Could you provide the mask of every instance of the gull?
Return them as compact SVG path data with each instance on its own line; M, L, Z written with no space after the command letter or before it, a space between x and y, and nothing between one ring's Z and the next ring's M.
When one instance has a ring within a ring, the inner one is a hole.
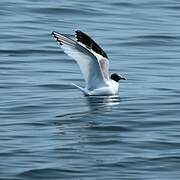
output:
M72 39L65 35L58 32L53 31L52 34L61 47L65 53L76 61L79 66L84 78L85 82L85 86L84 88L77 85L73 83L72 84L81 91L82 91L84 95L89 96L94 95L92 96L101 95L114 95L118 93L119 85L118 81L126 79L120 75L116 73L111 74L110 78L109 75L109 60L107 55L103 49L91 38L86 34L80 30L76 30L75 32L76 40Z

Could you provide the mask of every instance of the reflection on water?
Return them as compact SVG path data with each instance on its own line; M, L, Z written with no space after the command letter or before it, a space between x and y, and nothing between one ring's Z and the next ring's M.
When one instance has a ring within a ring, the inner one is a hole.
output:
M88 109L88 110L81 111L75 112L69 112L65 114L62 114L55 116L62 119L77 119L82 118L89 115L93 114L93 115L101 113L105 113L107 111L111 111L112 107L117 105L120 104L120 97L117 95L113 95L115 96L86 96L84 97L86 101ZM77 105L76 103L75 107Z
M115 96L87 96L86 99L88 106L91 112L92 111L96 111L107 110L111 109L111 107L119 104L120 102L120 97L117 95L113 95Z

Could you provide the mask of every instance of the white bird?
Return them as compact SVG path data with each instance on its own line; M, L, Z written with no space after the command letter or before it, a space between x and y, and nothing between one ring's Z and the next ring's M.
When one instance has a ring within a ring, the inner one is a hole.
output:
M121 80L125 80L125 78L115 73L114 73L109 77L109 62L107 54L104 51L98 44L87 35L81 31L77 30L76 32L75 30L77 42L74 40L70 38L63 34L53 31L52 33L54 37L60 45L64 52L75 60L79 66L84 78L86 83L85 88L83 88L73 83L74 86L76 87L86 95L114 95L118 93L119 84L118 81Z

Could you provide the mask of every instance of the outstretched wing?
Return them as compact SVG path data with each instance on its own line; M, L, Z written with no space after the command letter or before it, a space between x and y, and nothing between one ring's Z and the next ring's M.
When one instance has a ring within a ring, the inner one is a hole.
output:
M104 77L101 69L100 64L96 57L88 50L75 41L69 38L64 35L57 32L52 32L52 33L54 37L59 43L64 52L75 60L78 64L79 65L85 80L87 89L92 90L102 86L106 85Z
M77 30L76 32L75 30L77 41L81 43L87 48L95 55L99 62L104 76L106 78L104 79L109 79L109 62L108 57L105 51L91 38L89 36L83 32L79 30Z

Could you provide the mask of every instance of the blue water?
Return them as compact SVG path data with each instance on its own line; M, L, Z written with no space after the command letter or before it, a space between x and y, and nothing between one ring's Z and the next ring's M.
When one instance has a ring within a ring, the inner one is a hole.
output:
M89 180L93 179L104 180L116 179L141 180L165 180L180 179L180 50L180 4L179 0L152 0L146 1L140 0L82 1L84 0L71 1L59 0L55 1L15 0L1 0L0 5L0 137L0 180L32 180L40 178L44 180L67 179ZM106 51L110 59L110 70L124 75L128 80L121 83L119 95L114 97L87 98L71 85L71 81L82 86L84 82L78 67L69 57L65 55L51 36L51 32L55 30L73 36L75 29L80 29L93 37Z

